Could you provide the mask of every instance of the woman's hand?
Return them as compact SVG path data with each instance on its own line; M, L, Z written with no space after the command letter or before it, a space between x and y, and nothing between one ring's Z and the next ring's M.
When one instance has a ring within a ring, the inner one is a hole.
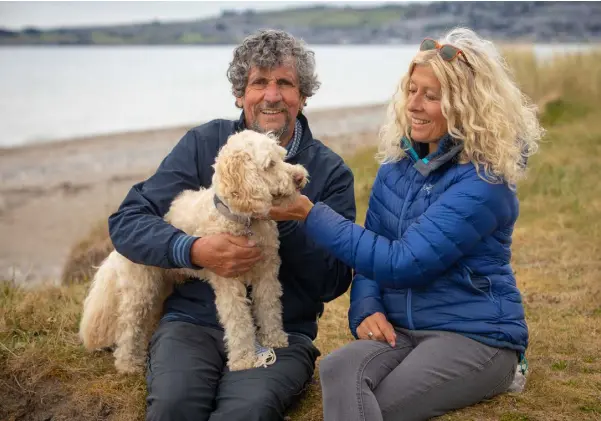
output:
M388 342L391 346L395 347L396 334L392 325L388 321L383 313L377 312L364 319L358 327L356 331L359 338L368 340L370 339L384 342Z
M269 213L270 218L276 221L280 221L295 220L304 221L313 207L313 203L305 195L299 195L295 201L286 206L278 206L272 207Z

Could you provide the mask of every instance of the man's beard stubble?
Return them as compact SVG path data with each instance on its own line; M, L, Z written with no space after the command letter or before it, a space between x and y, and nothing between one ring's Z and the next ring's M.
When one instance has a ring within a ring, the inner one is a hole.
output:
M267 107L258 107L254 115L257 116L261 113L262 110L283 110L286 114L285 122L282 127L276 130L267 130L259 125L258 121L258 117L255 117L255 120L251 124L250 129L257 132L265 134L269 132L279 141L281 141L281 139L289 134L290 116L286 108L284 107L276 107L272 105Z

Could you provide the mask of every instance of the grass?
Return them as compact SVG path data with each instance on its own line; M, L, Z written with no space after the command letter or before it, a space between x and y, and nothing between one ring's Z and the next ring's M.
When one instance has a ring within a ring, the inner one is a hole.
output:
M524 90L546 108L541 117L548 131L539 153L530 159L530 175L518 188L521 205L521 215L514 233L513 264L525 304L531 340L527 355L531 369L526 389L523 394L506 394L489 401L440 417L443 421L474 420L530 421L601 420L601 227L601 183L597 180L601 170L601 106L601 58L598 53L558 59L537 67L529 53L509 57L510 62L518 62L515 73ZM85 283L27 291L7 283L0 288L0 420L33 419L56 419L136 420L143 418L145 389L143 378L120 376L114 372L111 356L106 354L91 355L84 352L78 342L76 333ZM350 299L346 294L328 305L321 321L317 344L324 355L352 340L345 320ZM347 159L356 177L356 197L360 222L365 214L367 200L377 165L372 158L375 150L369 149ZM292 420L322 421L319 384L315 381L302 400L289 414ZM103 234L96 230L100 242Z
M295 10L293 14L288 11L280 11L270 12L263 15L264 22L268 24L287 25L295 25L316 28L350 28L359 26L363 26L371 28L379 28L388 23L395 22L402 18L405 12L399 8L392 7L390 8L381 8L358 10L347 8L311 8Z
M83 284L32 290L19 289L6 282L0 289L0 420L11 420L49 419L56 420L89 420L93 419L128 420L142 419L145 385L141 377L120 376L114 373L111 358L107 355L90 355L85 352L79 342L76 335L82 303L87 286Z

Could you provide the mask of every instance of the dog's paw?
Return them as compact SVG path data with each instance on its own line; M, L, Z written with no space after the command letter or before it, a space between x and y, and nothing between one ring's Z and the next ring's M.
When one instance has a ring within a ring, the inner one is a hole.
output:
M276 331L266 335L258 334L258 338L259 342L263 347L272 348L283 348L289 346L288 338L287 334L283 331Z
M257 357L254 354L240 358L237 358L228 360L228 367L230 371L238 371L250 369L256 367L257 361Z

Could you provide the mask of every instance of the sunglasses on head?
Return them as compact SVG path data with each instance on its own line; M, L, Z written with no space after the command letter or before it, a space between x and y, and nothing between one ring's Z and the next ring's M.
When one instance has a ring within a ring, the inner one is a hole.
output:
M462 50L450 44L440 44L434 39L427 38L422 41L420 47L420 51L438 50L438 53L442 59L449 62L461 55L464 61L472 71L474 71L465 54Z

